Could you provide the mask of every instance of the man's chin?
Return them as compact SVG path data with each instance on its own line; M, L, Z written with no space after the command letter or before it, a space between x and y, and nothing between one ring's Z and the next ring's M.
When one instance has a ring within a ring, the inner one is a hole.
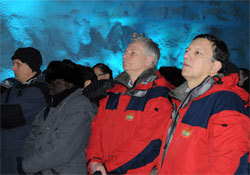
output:
M19 77L15 76L15 80L19 81L20 82L21 82Z

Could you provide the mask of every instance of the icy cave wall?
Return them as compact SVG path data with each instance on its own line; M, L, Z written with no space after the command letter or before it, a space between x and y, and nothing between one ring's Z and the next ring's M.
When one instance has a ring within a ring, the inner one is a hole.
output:
M31 46L37 48L41 53L43 57L43 65L42 69L45 69L50 61L55 60L70 59L75 62L85 65L92 66L98 62L102 62L110 66L114 72L114 77L122 71L122 56L134 32L143 33L159 44L161 51L161 57L158 66L175 66L181 69L183 60L184 50L194 36L200 33L209 33L219 37L227 43L231 53L231 61L240 67L249 67L249 0L237 1L171 1L167 0L163 1L151 1L145 0L127 1L103 1L59 0L55 1L35 0L0 0L1 26L1 57L0 80L13 76L11 69L12 64L10 59L16 49L20 47L26 47Z

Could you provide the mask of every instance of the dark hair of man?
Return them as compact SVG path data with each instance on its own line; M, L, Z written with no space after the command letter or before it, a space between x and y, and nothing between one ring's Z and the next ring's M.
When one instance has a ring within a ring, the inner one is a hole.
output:
M240 71L241 69L243 77L246 78L244 77L249 77L249 70L245 68L239 68Z
M106 65L102 63L99 63L95 65L94 64L93 69L97 67L101 70L103 74L109 74L110 76L109 80L110 79L113 79L112 72L112 70Z
M221 62L222 63L222 67L219 71L218 73L224 73L226 67L230 56L230 54L228 50L227 45L221 40L217 38L216 37L209 34L199 34L201 35L197 35L193 40L200 38L205 38L211 42L213 43L213 59L214 59Z
M139 36L140 37L136 37L132 38L132 42L131 43L138 41L143 42L144 44L144 51L146 55L148 55L153 56L154 60L154 65L157 65L158 62L160 57L160 50L157 43L156 43L152 40L149 38L147 38Z

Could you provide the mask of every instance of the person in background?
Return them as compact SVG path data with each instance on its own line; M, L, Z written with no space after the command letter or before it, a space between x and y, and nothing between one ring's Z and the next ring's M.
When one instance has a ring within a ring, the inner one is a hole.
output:
M106 65L102 63L99 63L95 65L94 64L93 69L96 75L98 80L105 79L111 79L111 80L113 79L112 70Z
M97 94L95 92L97 87L92 83L95 83L97 81L97 77L95 73L91 67L83 66L84 65L79 65L81 72L83 78L81 79L83 80L82 83L81 88L83 95L87 97L91 102L92 103L94 108L98 108L98 100L95 98Z
M29 134L31 129L32 122L34 121L35 117L46 105L49 100L49 96L47 83L38 80L41 72L40 67L42 63L42 57L40 53L37 49L30 47L17 49L11 58L13 63L12 71L13 69L15 76L15 80L13 84L6 90L1 94L1 174L17 174L17 157L20 156L22 148L23 148L24 140Z
M173 87L157 70L156 66L160 57L160 50L155 42L148 38L141 37L137 37L130 43L123 57L123 64L124 72L119 75L115 80L115 86L108 91L107 97L101 100L98 112L92 123L91 130L91 134L88 146L86 150L89 171L90 175L100 171L103 175L110 174L149 174L156 164L162 141L162 130L170 117L165 117L171 114L172 106L168 98L168 92Z
M239 71L240 71L239 74L239 80L238 85L244 89L249 93L250 92L249 83L249 70L245 68L240 68Z
M241 88L237 86L238 80L238 75L237 70L232 72L233 65L228 62L230 54L225 43L212 35L206 34L202 34L195 37L189 46L185 49L184 60L182 70L182 76L187 80L183 84L170 92L169 95L172 99L174 108L169 124L167 125L158 163L158 174L247 174L249 145L250 124L246 108L249 103L249 94Z
M38 173L47 174L87 174L86 159L84 151L87 145L90 134L90 126L95 113L98 112L92 106L89 100L84 96L83 96L80 88L82 80L81 71L77 65L69 60L65 60L61 61L51 61L46 71L45 78L49 84L49 91L52 98L52 103L38 115L32 126L32 132L25 141L22 157L20 157L20 161L18 165L19 174L25 174L23 173L32 174Z
M91 79L91 84L89 83L83 90L83 94L89 98L91 102L95 103L98 107L99 105L99 101L107 96L107 90L112 88L114 85L113 77L112 74L112 70L107 66L101 63L97 63L93 68L93 69L90 68L86 71L88 72L87 74L90 78L88 79ZM90 77L93 77L92 72L94 72L97 78L95 79ZM92 70L89 70L90 69Z
M181 69L179 69L175 67L160 67L159 71L164 77L164 78L176 87L177 87L183 83L185 82L185 80L183 76L181 74Z

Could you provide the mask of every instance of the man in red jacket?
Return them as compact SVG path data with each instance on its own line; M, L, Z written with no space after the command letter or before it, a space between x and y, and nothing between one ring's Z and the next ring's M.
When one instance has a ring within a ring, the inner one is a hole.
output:
M102 175L109 174L149 174L156 164L162 141L162 135L164 127L168 122L172 107L168 99L168 92L173 86L165 80L163 76L158 73L156 66L160 56L160 51L157 44L150 39L142 37L138 37L133 39L132 43L128 47L123 57L123 67L125 72L121 73L115 80L115 86L109 90L109 94L105 99L101 100L98 112L92 123L91 134L88 146L86 151L89 170L91 174L101 170Z
M228 62L230 54L225 43L213 36L206 34L202 34L195 37L185 51L182 74L187 81L169 93L174 103L174 110L172 114L171 119L165 132L165 136L161 150L158 165L158 174L247 174L249 145L249 141L250 125L248 115L245 107L249 104L249 94L245 91L237 86L238 80L238 74L228 70L232 64Z

